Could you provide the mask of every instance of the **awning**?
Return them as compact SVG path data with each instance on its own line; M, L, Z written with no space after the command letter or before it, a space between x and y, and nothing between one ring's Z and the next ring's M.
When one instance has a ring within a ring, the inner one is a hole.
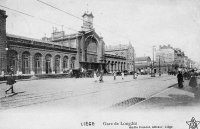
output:
M96 62L79 62L81 63L85 64L83 63L88 64L105 64L105 62L100 63Z

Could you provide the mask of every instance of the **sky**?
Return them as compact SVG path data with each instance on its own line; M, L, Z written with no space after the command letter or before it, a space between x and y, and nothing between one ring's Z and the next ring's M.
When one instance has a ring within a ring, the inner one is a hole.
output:
M175 48L179 48L186 53L184 54L195 61L200 62L200 0L40 0L81 18L84 12L88 10L92 12L94 16L94 26L96 33L102 36L106 45L127 44L131 42L135 50L137 57L144 56L148 56L152 57L152 49L155 45L157 50L159 45L170 45ZM62 30L61 25L64 25L63 29L66 34L75 33L81 29L82 21L67 14L54 9L41 3L36 0L0 0L0 5L1 5L29 14L35 17L31 17L17 13L1 7L0 8L6 10L8 15L7 22L7 33L40 39L46 35L46 36L50 37L54 27L58 27L58 30ZM67 29L69 28L73 28L73 30ZM49 22L44 22L45 20Z

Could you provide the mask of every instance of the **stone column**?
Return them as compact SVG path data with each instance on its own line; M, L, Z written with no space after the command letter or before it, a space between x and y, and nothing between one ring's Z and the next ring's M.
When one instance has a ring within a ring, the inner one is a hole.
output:
M115 62L115 73L117 70L117 62Z
M71 56L70 54L68 61L68 68L71 69L72 68L71 65Z
M123 63L121 61L121 73L123 70Z
M85 62L85 57L86 59L85 54L85 37L83 32L81 39L81 43L80 41L81 45L82 53L82 62Z
M111 63L111 72L113 72L113 63Z
M79 35L76 35L76 46L77 50L76 59L75 68L80 68L80 40L78 38Z
M120 66L120 63L118 61L118 71L120 71L120 68L119 70Z
M115 70L115 61L113 64L113 73Z

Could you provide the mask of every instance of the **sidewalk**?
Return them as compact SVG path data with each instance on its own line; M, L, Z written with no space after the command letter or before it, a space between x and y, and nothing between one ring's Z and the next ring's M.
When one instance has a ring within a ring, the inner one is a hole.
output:
M200 106L200 79L198 79L198 86L195 88L190 87L189 84L189 80L185 80L184 82L184 86L182 89L178 88L178 84L173 87L169 88L164 91L157 94L144 101L133 106L128 109L128 110L141 109L139 110L148 109L163 109L180 108L181 106L181 110L184 107L195 107L193 108Z

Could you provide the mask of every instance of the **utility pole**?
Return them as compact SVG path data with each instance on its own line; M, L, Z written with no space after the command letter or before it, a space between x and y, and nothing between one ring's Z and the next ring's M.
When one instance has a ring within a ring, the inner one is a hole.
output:
M161 76L161 72L160 65L160 54L159 56L159 76Z

